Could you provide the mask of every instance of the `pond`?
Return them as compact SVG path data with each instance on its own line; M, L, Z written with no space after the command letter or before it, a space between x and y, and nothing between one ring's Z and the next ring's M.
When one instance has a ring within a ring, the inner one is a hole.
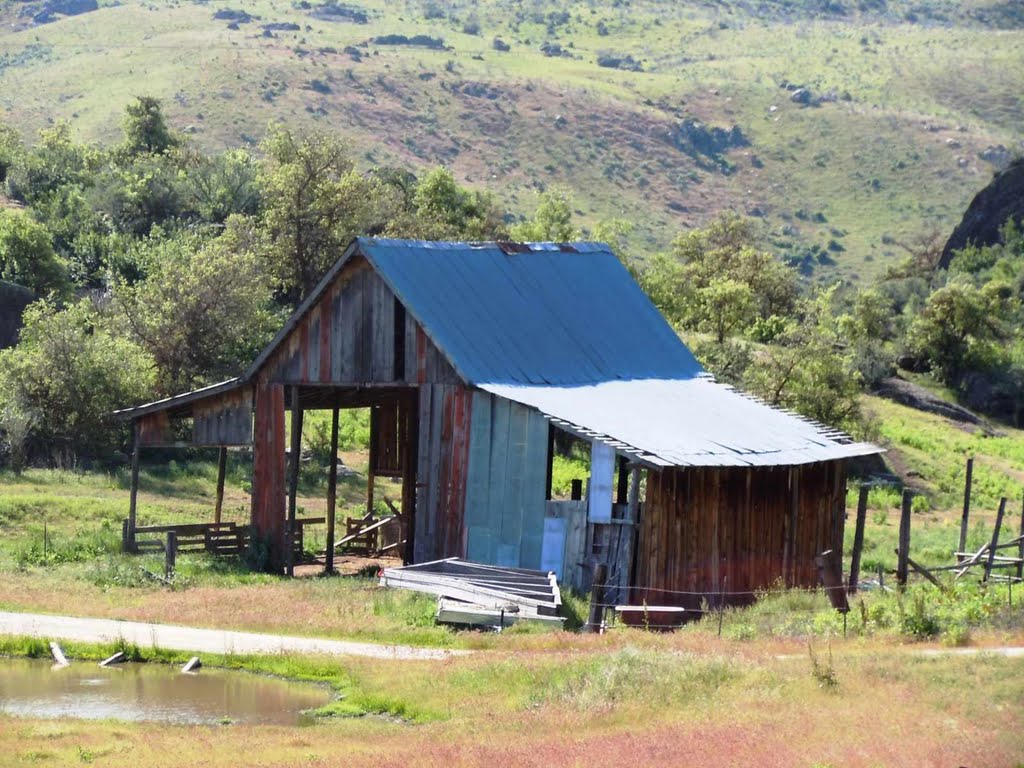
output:
M246 723L251 724L299 724L311 720L301 711L325 705L332 696L325 688L242 672L205 668L195 673L183 673L176 667L157 664L123 664L102 668L95 663L77 662L62 668L54 668L48 660L20 659L0 659L0 712L20 716L48 718L116 719L132 721L156 721L180 724Z

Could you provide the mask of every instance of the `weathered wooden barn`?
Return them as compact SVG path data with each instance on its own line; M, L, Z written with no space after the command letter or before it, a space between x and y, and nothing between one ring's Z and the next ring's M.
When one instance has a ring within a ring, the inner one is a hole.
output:
M370 474L402 480L400 507L407 537L406 560L417 562L452 556L496 565L556 569L563 581L585 587L592 563L605 561L622 599L693 606L703 598L746 594L782 579L791 586L817 584L816 554L842 545L847 458L878 452L877 448L756 401L709 377L606 245L592 244L445 243L361 238L355 240L246 373L228 382L120 412L135 422L138 448L175 444L175 420L191 420L191 445L253 447L251 524L268 544L275 567L287 567L296 510L289 468L285 447L297 446L303 411L371 407ZM586 493L576 500L551 500L551 461L559 430L590 444L591 463ZM329 542L334 542L332 489L328 491ZM291 410L291 438L284 427Z

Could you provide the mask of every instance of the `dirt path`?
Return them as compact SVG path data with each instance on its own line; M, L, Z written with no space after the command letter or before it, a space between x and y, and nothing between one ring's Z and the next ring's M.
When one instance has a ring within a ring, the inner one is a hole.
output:
M0 612L0 634L101 643L121 639L144 648L154 646L165 649L223 654L266 654L295 652L312 654L347 655L404 660L436 660L464 654L468 651L417 648L408 646L389 646L358 642L208 629L107 619L80 618L39 614Z

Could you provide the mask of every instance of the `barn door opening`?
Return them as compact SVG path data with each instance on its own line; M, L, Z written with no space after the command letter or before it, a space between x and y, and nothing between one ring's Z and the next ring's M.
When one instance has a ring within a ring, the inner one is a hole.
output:
M285 548L293 563L312 565L322 559L324 570L330 572L340 566L337 557L395 557L407 564L411 559L415 525L417 422L418 398L416 388L363 386L341 387L306 385L289 389L288 430L291 435L286 464L288 493L285 528L292 543ZM367 567L357 560L348 562L347 569ZM293 573L295 568L286 559L286 570Z

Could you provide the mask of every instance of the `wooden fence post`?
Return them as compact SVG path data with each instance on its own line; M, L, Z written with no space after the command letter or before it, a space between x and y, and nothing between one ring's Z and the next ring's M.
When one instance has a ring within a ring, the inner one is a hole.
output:
M866 485L861 485L859 493L855 527L855 532L851 560L851 568L847 587L848 593L852 595L856 593L859 579L860 565L864 539L864 531L866 519L866 513L870 488Z
M165 551L165 578L169 580L172 578L175 570L177 543L177 533L174 531L168 531L167 535Z
M1002 497L1000 502L990 545L984 573L983 581L988 582L996 553L1000 531L1005 511L1007 501L1006 497Z
M910 531L913 493L909 490L904 489L902 499L901 516L899 532L899 540L898 557L896 579L901 589L906 587L908 575L908 563L910 543Z
M604 588L607 572L607 566L603 563L599 563L594 567L594 572L589 615L586 629L587 633L600 633L602 621L604 611Z
M127 543L127 552L135 552L135 532L137 519L136 515L140 457L140 443L138 422L136 420L133 424L133 448L131 470L131 477Z
M227 447L223 445L219 447L218 464L218 471L216 491L215 516L215 523L220 523L222 519L222 514L224 494L224 489L226 473Z
M970 506L970 501L972 484L973 466L974 461L973 457L968 457L966 464L966 472L964 497L959 540L957 551L962 552L966 551L966 544L968 529Z
M1024 579L1024 504L1022 504L1022 509L1020 526L1019 531L1018 557L1019 561L1017 565L1017 579Z

